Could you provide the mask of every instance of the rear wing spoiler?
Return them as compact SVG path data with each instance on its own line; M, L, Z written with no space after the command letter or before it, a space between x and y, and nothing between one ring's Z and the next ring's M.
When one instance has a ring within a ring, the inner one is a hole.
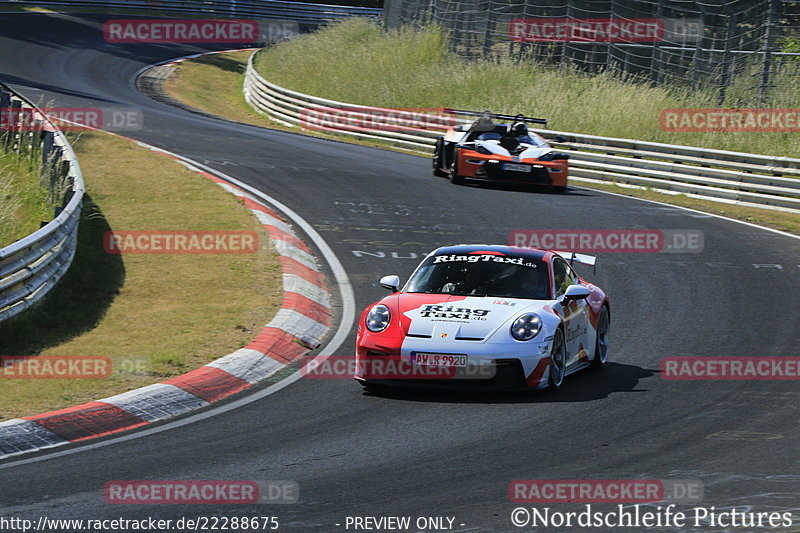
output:
M571 263L569 264L572 265L575 263L592 266L594 272L596 264L596 256L591 255L572 252L554 251L553 252L559 255Z
M498 114L487 111L480 112L478 111L458 110L447 108L443 108L442 111L447 114L480 117L493 118L505 120L528 122L535 124L547 125L547 120L542 118L527 117L522 115L516 115Z

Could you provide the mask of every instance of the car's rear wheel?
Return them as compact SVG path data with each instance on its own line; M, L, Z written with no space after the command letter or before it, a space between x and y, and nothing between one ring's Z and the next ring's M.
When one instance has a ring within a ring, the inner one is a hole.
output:
M449 175L441 169L444 167L443 160L443 149L444 141L440 137L436 143L434 153L432 160L433 171L433 175L439 177L446 177Z
M601 309L598 319L596 344L594 357L592 361L592 366L595 368L601 368L606 363L608 354L608 340L607 336L610 328L610 320L608 310L608 308L604 305Z
M452 184L459 185L464 183L464 177L458 175L457 160L455 158L449 170L448 177L449 180ZM457 158L457 153L453 155Z
M549 371L549 378L548 389L552 391L558 390L562 385L564 381L566 369L566 344L564 340L564 335L562 329L557 329L554 335L551 349Z

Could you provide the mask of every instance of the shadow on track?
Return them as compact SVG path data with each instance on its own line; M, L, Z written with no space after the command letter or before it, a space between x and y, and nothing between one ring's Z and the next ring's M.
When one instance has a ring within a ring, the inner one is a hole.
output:
M405 401L451 403L489 404L579 402L593 401L607 397L614 393L637 392L647 392L648 389L637 389L640 380L654 376L658 371L620 363L608 362L601 371L585 370L567 377L560 391L553 393L541 390L519 391L469 391L453 389L415 388L383 388L363 392L364 396L376 396Z
M0 324L0 355L34 355L49 347L56 346L94 328L105 314L116 296L125 279L125 269L121 255L106 253L103 248L103 236L111 229L104 215L87 193L84 197L78 235L78 247L71 266L64 276L45 298L29 310Z
M563 192L541 185L532 185L486 181L470 181L467 179L465 183L459 186L474 189L484 189L504 191L522 192L548 195L573 197L584 196L595 196L592 191L584 189L576 189L569 186Z

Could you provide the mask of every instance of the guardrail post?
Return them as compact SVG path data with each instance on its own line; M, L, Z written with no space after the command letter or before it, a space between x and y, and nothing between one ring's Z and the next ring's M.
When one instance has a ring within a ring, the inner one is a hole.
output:
M42 131L41 150L41 177L42 181L49 180L52 172L52 167L54 163L53 156L55 145L54 146L55 134L51 131ZM51 186L51 183L46 184Z
M60 191L56 192L60 179L60 171L59 164L62 160L63 149L59 146L53 146L48 159L47 176L49 183L50 199L54 200L60 196Z
M8 137L11 135L9 126L10 118L10 109L11 95L7 91L0 89L0 139L4 148L8 146Z
M22 107L20 100L11 99L9 107L8 120L7 124L8 130L8 135L5 146L6 150L12 150L16 151L20 148L18 144L20 135L19 131L21 119Z
M50 163L49 159L55 145L54 144L55 134L51 131L43 131L42 134L41 147L42 153L41 162L42 166L42 170L45 171L47 167Z

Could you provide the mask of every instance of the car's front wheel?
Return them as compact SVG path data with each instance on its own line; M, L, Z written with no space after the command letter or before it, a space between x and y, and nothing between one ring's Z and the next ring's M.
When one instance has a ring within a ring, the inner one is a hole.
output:
M457 159L453 161L448 174L448 178L451 183L457 185L463 184L464 180L464 176L458 176Z
M601 368L606 363L608 354L608 340L607 336L610 328L610 320L608 310L608 308L604 305L601 309L598 319L596 344L594 357L592 361L592 366L596 368Z
M443 139L439 138L436 143L434 153L432 160L433 172L434 176L441 177L446 177L449 175L442 170L441 170L444 166L443 161L443 157L444 143Z
M561 329L557 329L554 335L550 354L549 375L549 381L548 386L549 390L554 391L558 390L562 385L564 381L566 369L566 344L564 338L564 334Z
M369 382L361 382L363 392L370 394L380 395L389 393L392 388L386 385L373 383Z

